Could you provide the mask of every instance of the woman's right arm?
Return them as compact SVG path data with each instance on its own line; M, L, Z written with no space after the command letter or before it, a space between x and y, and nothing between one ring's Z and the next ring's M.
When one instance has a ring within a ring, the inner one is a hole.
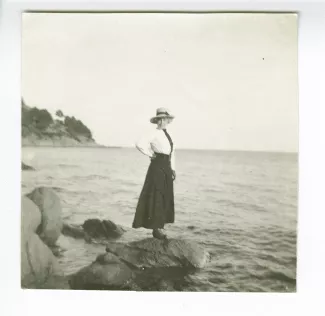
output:
M145 155L151 157L149 158L153 158L154 156L154 152L151 147L152 136L150 134L149 138L148 136L143 137L139 140L137 141L135 145L138 150Z

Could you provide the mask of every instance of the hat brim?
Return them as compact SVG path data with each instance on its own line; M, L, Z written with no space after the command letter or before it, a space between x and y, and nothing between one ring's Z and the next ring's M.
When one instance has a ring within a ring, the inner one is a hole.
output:
M159 115L161 116L156 116L151 118L150 121L151 123L156 124L159 119L164 118L172 119L176 118L172 115Z

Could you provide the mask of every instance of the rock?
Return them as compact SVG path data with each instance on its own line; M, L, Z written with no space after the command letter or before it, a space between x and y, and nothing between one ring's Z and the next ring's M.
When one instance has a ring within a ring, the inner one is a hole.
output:
M88 234L91 238L104 238L108 239L121 237L125 231L125 229L109 220L104 220L102 221L98 219L88 219L90 220L86 220L82 226L84 230L84 232Z
M123 290L132 289L133 272L127 265L122 262L115 256L111 254L104 254L97 257L96 261L89 266L82 269L75 274L70 277L69 284L72 289L95 290Z
M34 168L30 166L25 164L22 162L21 165L21 170L36 170Z
M127 230L121 226L116 224L109 220L104 220L102 221L98 219L87 219L83 225L78 225L63 223L62 230L62 234L78 239L84 239L88 242L90 242L94 239L107 241L107 239L115 239L121 237L124 233Z
M153 238L149 238L143 240L132 242L128 244L118 243L109 243L105 251L112 253L118 257L119 259L129 263L138 268L180 267L185 268L202 268L206 266L210 260L210 255L206 250L194 242L185 240L175 239L167 239L166 241Z
M24 288L54 288L53 281L52 283L48 283L50 279L61 278L62 273L57 261L51 250L40 238L37 234L42 226L44 218L44 211L43 214L34 202L25 196L23 196L21 202L21 286ZM66 288L66 285L59 285L56 281L58 288Z
M61 209L61 204L59 198L53 190L49 188L42 187L36 189L27 195L28 199L29 198L37 205L41 212L42 220L40 228L38 232L40 237L46 244L50 246L54 246L61 233L62 228Z
M21 200L21 235L26 239L27 239L29 235L36 232L41 223L41 215L40 211L36 205L31 200L24 196L23 196Z
M21 247L21 286L24 288L42 288L49 278L50 277L56 275L61 275L60 269L55 257L51 251L42 241L36 233L32 233L28 236L22 236Z
M62 230L62 234L78 239L83 238L85 237L85 233L82 227L83 226L75 225L71 224L63 223Z

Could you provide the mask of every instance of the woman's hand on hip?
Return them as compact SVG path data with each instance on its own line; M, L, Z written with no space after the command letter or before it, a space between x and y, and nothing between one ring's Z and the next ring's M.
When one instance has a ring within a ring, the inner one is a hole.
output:
M176 173L173 169L172 171L172 179L175 180L176 178Z
M156 157L155 153L149 158L152 160L154 160Z

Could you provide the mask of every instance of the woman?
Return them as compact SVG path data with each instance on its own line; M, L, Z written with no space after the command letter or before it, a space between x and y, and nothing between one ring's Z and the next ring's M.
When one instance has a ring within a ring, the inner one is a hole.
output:
M173 120L174 116L169 114L168 108L158 108L155 117L151 118L150 122L157 125L156 130L151 135L140 140L136 145L137 149L145 155L149 156L151 160L147 173L144 185L139 198L133 223L133 228L137 228L142 227L153 230L153 237L160 239L166 239L167 237L162 231L165 224L174 222L174 199L173 182L176 178L175 165L175 150L173 142L165 127Z

